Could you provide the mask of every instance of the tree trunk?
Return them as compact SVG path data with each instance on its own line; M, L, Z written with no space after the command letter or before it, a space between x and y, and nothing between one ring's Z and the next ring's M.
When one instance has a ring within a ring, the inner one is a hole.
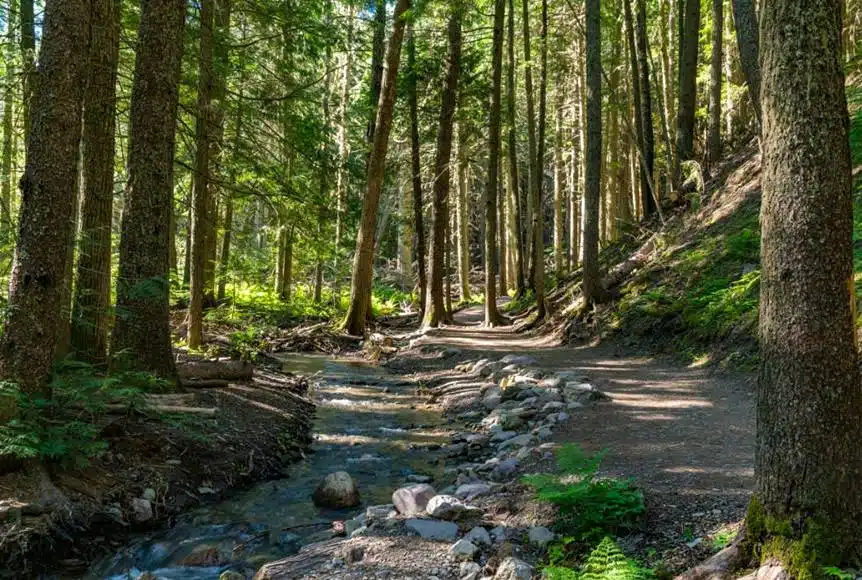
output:
M348 126L347 115L350 103L350 92L352 80L353 50L353 30L355 15L355 7L352 3L348 5L345 61L338 114L338 133L337 137L339 154L336 183L335 269L336 289L340 288L340 284L338 263L342 244L345 214L347 207L347 187L349 151ZM336 301L339 301L336 290Z
M641 165L641 192L644 217L649 217L654 214L657 208L653 183L655 147L653 126L649 54L646 19L646 0L637 0L636 26L637 30L637 59L639 79L638 87L641 93L641 126L643 133L641 154L644 156Z
M226 291L227 274L229 268L232 237L233 219L233 210L234 204L232 192L226 192L224 226L225 230L223 235L219 269L217 296L219 303L225 299Z
M373 150L377 111L379 103L384 72L384 60L386 49L385 43L386 21L386 0L375 0L371 69L370 104L370 117L366 134L366 139L371 149Z
M680 0L679 43L679 100L677 116L677 153L675 161L676 166L674 172L676 189L679 188L681 177L681 163L690 160L694 157L694 133L696 106L696 85L700 22L700 0Z
M516 296L523 296L526 289L526 283L524 275L524 256L525 252L520 225L522 220L519 187L516 129L516 122L515 71L516 67L514 42L514 0L508 0L509 12L507 22L508 48L507 85L507 132L509 163L509 181L513 197L512 207L516 226L515 235L515 286Z
M532 258L531 262L533 266L531 280L535 295L537 320L542 320L546 316L544 269L544 217L542 195L544 187L544 172L547 96L547 47L548 13L547 0L542 0L541 9L541 33L539 105L536 157L534 164L536 176L533 181L532 198Z
M494 22L492 52L492 79L490 105L488 154L488 166L486 187L485 230L485 324L489 326L499 325L502 321L497 307L496 276L497 193L500 148L502 57L503 33L506 0L494 0Z
M385 164L396 94L396 84L405 24L404 13L410 8L411 0L398 0L395 10L393 31L391 36L387 53L387 69L379 100L374 140L368 165L366 194L363 200L362 215L357 239L351 288L351 301L344 324L345 329L351 334L360 336L364 334L371 293L373 257L375 242L375 232L379 202L383 184Z
M91 27L88 63L88 74L84 100L83 139L83 197L81 207L81 232L73 308L71 334L71 347L79 359L95 363L104 363L107 353L107 335L110 322L111 238L114 185L116 84L119 51L120 5L118 0L92 0L91 21L98 24Z
M469 276L470 270L469 233L469 195L467 175L468 171L468 159L466 130L461 124L458 128L457 155L457 190L458 194L457 203L457 222L458 242L457 247L460 294L460 302L466 302L470 300L470 281Z
M555 92L555 125L554 148L554 253L555 273L558 279L562 278L565 268L564 244L565 234L564 208L566 204L565 181L565 166L563 158L563 123L564 91L561 75L558 71Z
M315 304L320 304L322 299L323 279L323 242L326 238L326 209L330 203L330 172L328 147L322 147L320 151L319 178L320 184L320 197L318 201L317 222L317 230L318 238L314 243L315 258L313 300ZM324 79L322 106L324 135L328 136L331 131L330 96L332 80L332 76L329 71L332 65L332 51L331 46L327 44L325 63L326 71ZM330 4L327 3L325 21L331 24L330 11Z
M74 193L76 189L85 65L87 56L89 4L82 0L49 0L46 4L42 46L39 64L40 84L32 99L32 124L27 143L27 157L24 175L21 181L22 205L16 250L0 347L0 375L18 385L24 393L36 394L46 386L53 361L55 344L62 319L62 288L68 265L68 247L72 240ZM2 416L14 410L13 403L7 399L0 410Z
M31 117L32 101L35 89L36 77L35 62L36 56L34 6L34 0L20 0L19 9L20 26L21 26L19 42L20 42L22 65L22 113L25 142L28 142L31 125Z
M450 166L454 118L457 101L461 53L461 11L453 6L454 13L449 17L448 30L449 52L446 63L445 78L440 111L434 174L432 208L433 216L430 251L430 289L424 316L423 327L437 327L445 318L443 287L444 269L444 254L446 250L446 231L449 218L447 210L447 202L450 186Z
M638 45L635 39L635 26L633 12L631 8L631 0L623 0L626 33L631 73L634 110L634 122L636 138L635 146L640 151L644 151L644 135L642 98L643 94L641 88L640 62L638 56ZM645 175L643 171L643 162L639 159L637 164L638 168L638 174L642 181Z
M192 230L189 302L187 328L187 341L189 348L195 350L200 348L202 341L202 328L203 306L206 283L206 262L208 257L207 238L210 204L209 200L211 121L211 100L213 80L213 35L214 17L213 0L200 0L200 33L198 86L195 146L195 175L192 196Z
M722 109L721 105L722 87L723 35L724 7L724 0L713 0L712 21L712 45L709 92L709 115L707 149L707 172L711 171L720 158L722 145L721 136Z
M286 231L286 237L284 249L284 256L283 275L281 299L287 304L291 303L292 294L293 272L293 249L295 233L294 227L290 226Z
M415 37L412 22L408 26L407 38L408 60L408 104L410 117L411 151L411 180L413 196L414 226L416 239L417 275L418 273L420 319L424 318L427 295L427 283L425 247L424 214L421 173L421 158L418 113L417 88L417 74L415 58Z
M117 317L111 341L113 354L127 352L130 366L173 380L176 373L172 350L169 321L169 266L168 262L169 228L173 197L173 165L176 119L186 6L183 0L146 0L142 5L131 102L128 177L123 213L117 288Z
M763 507L764 517L791 524L796 538L817 526L818 540L829 549L816 554L818 565L845 565L858 558L860 546L858 526L862 518L862 445L862 394L857 367L853 257L852 171L841 41L842 1L774 0L763 4L761 15L763 145L762 266L760 314L761 361L757 404L756 499Z
M505 239L506 225L505 207L506 191L504 185L503 161L505 157L501 152L499 158L498 181L498 202L497 204L498 216L497 224L498 228L498 273L499 295L502 297L508 295L507 280L507 247Z
M586 146L583 241L583 291L585 308L602 299L598 261L599 221L599 208L601 181L602 143L601 62L601 21L599 0L585 0L586 10Z
M580 68L578 65L574 74L573 101L570 111L572 131L570 162L569 208L568 212L569 224L568 263L571 271L575 271L580 263L580 248L581 234L580 223L581 217L580 206L583 191L581 187L582 150L580 141L581 129L584 119L581 106L580 87L582 80L580 76ZM579 61L582 55L578 53L577 57Z
M529 0L522 0L522 33L524 60L525 92L528 138L528 178L529 176L527 203L529 208L528 221L530 225L526 242L529 253L527 267L529 274L527 284L535 292L535 271L534 262L536 254L535 241L533 230L535 223L534 209L535 193L541 186L540 170L537 166L537 151L536 118L534 108L534 99L532 70L534 65L531 56L531 43L529 5Z
M673 0L661 0L659 7L659 31L662 78L661 88L662 112L663 125L667 134L668 149L666 155L671 161L668 166L667 170L672 172L673 162L673 152L674 146L670 144L675 142L675 134L673 130L673 124L671 120L675 119L674 102L674 85L672 73L673 69L671 43L669 31L672 27L671 22L674 11L671 5Z
M757 16L755 9L755 0L731 0L735 28L741 66L745 77L758 125L762 125L762 116L760 95L761 85L761 75L759 58L759 32Z

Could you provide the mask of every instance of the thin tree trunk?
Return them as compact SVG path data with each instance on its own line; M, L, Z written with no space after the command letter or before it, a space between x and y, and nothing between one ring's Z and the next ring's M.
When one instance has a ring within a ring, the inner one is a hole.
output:
M788 522L788 530L767 529L764 536L785 534L807 546L810 538L818 538L829 549L816 553L817 565L843 566L857 560L862 544L858 530L862 515L862 421L862 400L857 363L853 254L852 170L841 38L842 1L773 0L762 5L761 40L763 139L762 265L760 315L761 360L757 401L756 500L763 508L760 527L750 520L748 529L763 529L762 521ZM767 541L769 537L753 537L753 541Z
M581 79L579 73L581 68L577 66L577 71L574 76L573 98L573 104L571 108L572 144L570 156L570 181L569 209L568 213L569 225L568 261L570 270L573 271L577 269L580 263L580 242L581 238L580 221L581 216L580 207L583 189L581 187L582 163L581 158L582 152L580 139L582 123L584 119L581 107L580 91ZM576 57L580 59L580 52Z
M173 161L186 3L181 0L148 0L142 4L131 104L127 187L124 202L117 288L117 317L111 340L113 354L128 353L128 365L172 380L176 376L169 325L169 298L168 229L173 197Z
M415 38L412 23L408 23L407 36L408 64L408 105L410 113L411 165L411 180L413 196L414 226L416 234L416 250L419 291L419 301L420 319L424 318L427 295L427 286L424 221L423 214L424 210L421 174L421 158L418 113L417 88L417 75L415 57Z
M507 132L509 163L509 181L513 196L512 207L516 226L515 235L515 286L516 296L523 296L526 290L524 257L525 251L520 226L522 221L519 186L516 128L515 68L516 69L514 42L514 0L508 0L508 41L507 48L508 52L507 81Z
M599 208L601 181L602 144L601 61L601 21L599 0L585 0L586 8L586 166L584 201L583 272L583 291L585 308L603 299L600 281L598 258L599 226Z
M192 230L189 302L187 328L187 342L190 349L194 350L199 349L202 343L202 327L204 295L206 291L206 264L208 256L207 223L209 219L208 213L211 208L209 198L211 135L212 123L210 118L213 82L213 37L214 15L213 0L200 0L200 33L198 87L195 147L195 175L192 196Z
M293 273L293 249L295 234L294 226L290 226L286 231L286 237L284 251L283 282L282 280L282 300L288 304L291 302L292 295Z
M708 145L707 156L707 171L711 171L720 158L722 146L721 131L721 113L723 42L724 0L713 0L712 21L712 46L710 76L709 99Z
M541 186L540 168L537 167L537 151L536 118L534 109L533 74L533 68L534 64L531 57L531 44L529 0L522 0L522 33L524 60L525 92L528 138L528 156L529 178L527 202L529 208L528 221L530 225L526 243L529 252L528 265L528 285L535 292L535 266L534 261L536 256L535 237L533 230L537 218L532 214L535 210L535 192L539 190Z
M375 7L373 27L370 98L369 104L371 112L365 139L369 145L369 157L374 144L374 135L376 128L376 119L384 73L384 59L386 51L385 41L386 23L386 0L375 0Z
M543 203L545 147L547 96L547 51L548 11L547 0L542 0L541 7L541 21L540 80L539 95L538 132L535 161L534 165L537 175L533 182L532 201L532 261L533 266L532 275L532 284L535 295L537 320L542 320L546 316L544 269L544 220Z
M497 210L497 186L500 149L502 59L503 31L506 0L494 0L494 22L492 50L492 77L489 126L488 159L488 168L486 185L485 240L485 326L496 326L502 322L497 306L496 279L496 260Z
M13 81L16 75L15 58L15 37L16 15L11 2L7 11L6 24L7 42L4 47L6 63L6 70L5 87L3 95L3 108L2 129L3 133L2 150L0 157L0 235L4 241L8 238L13 226L13 198L12 194L14 145L15 139L15 85Z
M458 126L457 178L458 180L457 219L458 245L458 260L460 295L460 302L466 302L470 300L470 279L469 222L469 196L467 176L468 168L468 159L466 131L463 124Z
M648 46L646 4L645 0L637 0L636 28L637 32L637 59L639 79L638 87L641 93L641 127L643 132L641 152L643 156L641 167L641 194L643 199L642 204L645 217L649 217L656 212L657 206L653 189L654 161L655 153L654 134L652 116L652 106L649 53Z
M31 116L32 100L35 89L36 75L35 62L36 58L34 0L20 0L19 9L19 16L21 29L19 38L22 63L22 113L25 142L28 142L31 125Z
M690 160L694 157L694 134L696 103L696 85L700 21L700 0L679 0L680 4L679 41L679 99L677 123L677 153L675 161L676 165L674 173L677 190L681 180L681 163Z
M562 76L558 71L556 85L554 156L555 177L554 182L554 251L555 273L558 279L562 278L565 268L564 244L565 232L564 208L566 204L565 177L565 166L563 158L563 122L564 94Z
M638 45L635 39L635 24L631 4L632 0L623 0L629 60L631 72L633 101L634 107L634 122L636 138L636 146L639 150L644 151L644 132L643 121L645 117L642 113L643 108L642 99L643 95L641 87L640 63L638 57ZM638 159L638 174L642 183L645 176L642 162Z
M225 229L222 240L222 246L220 258L217 297L218 302L224 301L226 294L227 273L229 268L232 237L233 221L233 212L234 204L232 192L226 192L225 208L224 227Z
M107 353L107 335L110 322L111 236L114 187L116 84L119 50L120 18L120 4L118 0L91 0L91 21L98 24L91 27L88 61L88 74L84 100L83 135L83 195L81 209L81 233L71 328L71 346L78 358L95 363L104 363Z
M503 297L508 295L507 280L508 275L507 260L507 246L505 240L506 225L505 206L506 191L504 185L503 159L506 157L501 153L499 161L498 178L498 201L497 205L498 213L498 218L497 222L498 228L498 273L499 295Z
M318 201L317 232L319 237L315 244L315 252L316 256L314 275L313 300L315 304L320 304L322 297L324 264L323 260L322 245L325 233L326 209L330 202L329 157L327 148L322 148L320 154L320 170L319 174L320 186L320 197ZM330 95L332 80L332 76L329 70L332 64L331 46L327 45L325 62L326 72L324 80L322 107L324 135L329 135L331 128L330 101ZM326 22L332 21L329 16L330 4L327 3L327 11Z
M373 256L375 243L375 230L380 196L382 190L385 164L396 94L396 83L405 24L404 14L411 6L410 0L398 0L395 10L393 31L391 36L387 53L387 68L379 101L373 148L369 157L366 194L363 200L362 215L357 239L351 289L351 302L344 324L345 329L352 335L364 335L371 293Z
M352 79L353 51L353 31L355 15L355 7L351 2L348 7L345 62L338 115L338 133L337 137L339 153L339 162L336 179L336 204L335 249L335 273L336 289L340 285L338 262L342 245L345 214L347 206L347 181L348 175L347 166L349 158L349 146L347 116L350 103L350 91Z
M433 213L430 252L430 286L423 324L426 327L436 327L446 319L443 290L444 264L444 256L446 249L446 231L449 218L447 210L450 185L450 167L455 110L457 105L458 83L460 72L461 46L461 17L460 10L453 7L453 14L449 17L448 30L449 53L447 57L443 92L441 102L434 174L432 207Z
M672 172L674 147L675 139L675 134L673 130L673 120L675 120L674 101L674 92L672 53L669 29L673 29L671 23L674 12L672 5L672 0L661 0L659 7L659 31L662 74L661 93L660 97L662 101L662 118L668 150L666 154L670 160L667 170Z
M758 125L762 124L761 102L760 97L761 75L759 57L759 32L757 16L755 9L755 0L731 0L734 21L739 52L740 63L745 77Z

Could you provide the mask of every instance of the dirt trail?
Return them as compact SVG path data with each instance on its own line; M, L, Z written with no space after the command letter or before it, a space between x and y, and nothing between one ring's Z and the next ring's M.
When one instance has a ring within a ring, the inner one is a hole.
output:
M512 327L489 329L481 326L482 306L462 310L456 317L457 325L437 330L419 340L423 344L439 344L457 347L478 357L497 358L506 353L531 354L545 371L566 370L579 372L611 397L611 401L575 412L567 425L554 433L554 442L575 442L592 451L608 450L602 469L612 476L633 477L645 493L650 514L644 544L681 547L711 532L721 524L742 519L753 482L754 434L754 381L750 375L721 376L702 368L686 367L667 360L628 355L614 345L586 346L559 346L550 337L532 337L514 332Z

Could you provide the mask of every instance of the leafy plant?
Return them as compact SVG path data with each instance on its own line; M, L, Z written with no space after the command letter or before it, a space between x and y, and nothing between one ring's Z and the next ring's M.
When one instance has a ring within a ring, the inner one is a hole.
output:
M580 541L591 544L607 535L634 529L645 512L644 498L641 492L628 480L597 477L597 472L605 453L587 455L576 443L563 446L557 453L558 474L538 474L525 477L524 482L535 489L537 497L559 507L558 530Z
M647 580L654 577L654 573L650 570L642 567L636 562L626 556L615 542L609 537L605 537L589 555L579 570L564 567L552 566L545 568L543 572L545 578L556 580Z

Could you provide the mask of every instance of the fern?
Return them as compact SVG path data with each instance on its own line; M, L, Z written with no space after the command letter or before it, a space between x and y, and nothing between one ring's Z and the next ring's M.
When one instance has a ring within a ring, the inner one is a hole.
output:
M654 578L653 571L643 568L625 555L616 543L609 537L605 537L589 555L580 570L556 566L546 567L543 571L543 577L550 580L650 580Z

